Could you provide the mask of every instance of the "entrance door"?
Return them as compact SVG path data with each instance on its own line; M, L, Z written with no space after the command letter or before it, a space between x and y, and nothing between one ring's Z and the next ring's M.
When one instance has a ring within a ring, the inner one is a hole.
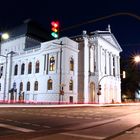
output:
M24 101L24 92L21 91L19 95L19 101L22 102Z
M90 92L89 99L89 103L94 103L95 101L95 85L92 81L90 84Z

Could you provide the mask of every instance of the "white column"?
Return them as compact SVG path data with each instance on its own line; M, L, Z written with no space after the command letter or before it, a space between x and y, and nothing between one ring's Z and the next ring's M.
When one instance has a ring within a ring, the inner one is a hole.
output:
M35 74L36 62L35 57L32 62L32 73Z
M25 64L25 75L29 74L28 73L28 59L26 59Z
M109 53L110 52L106 51L106 73L108 76L109 72Z
M88 92L89 87L88 83L89 77L89 50L88 43L88 39L86 36L82 38L84 38L84 103L88 103L89 99L89 95L88 97L89 93L88 94L89 90Z
M111 52L110 55L110 75L113 75L113 57Z
M101 70L101 46L98 46L98 66L99 70L98 68L100 74Z
M7 72L5 87L6 85L6 95L5 99L8 100L9 98L9 90L11 87L11 80L12 70L12 66L11 68L12 64L12 60L10 59L12 59L11 55L8 55L7 60L7 69L6 74Z
M117 71L120 78L120 57L118 55L117 60Z
M107 74L107 50L105 50L105 74Z
M115 58L115 76L118 76L118 72L117 63L117 56L113 57Z

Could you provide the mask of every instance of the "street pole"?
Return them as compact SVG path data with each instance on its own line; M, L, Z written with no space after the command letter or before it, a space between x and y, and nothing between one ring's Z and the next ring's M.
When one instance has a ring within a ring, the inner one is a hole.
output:
M62 102L63 100L64 91L63 86L64 86L66 85L62 84L62 53L63 49L62 51L62 45L64 45L62 42L62 41L59 43L54 42L54 44L60 45L60 71L59 84L60 88L59 89L59 102L58 100L59 104L61 100L61 94L62 96Z
M59 104L61 100L61 92L62 88L61 90L62 77L62 40L60 43L61 47L60 45L60 82L59 83L60 87L59 91L60 89L59 98Z

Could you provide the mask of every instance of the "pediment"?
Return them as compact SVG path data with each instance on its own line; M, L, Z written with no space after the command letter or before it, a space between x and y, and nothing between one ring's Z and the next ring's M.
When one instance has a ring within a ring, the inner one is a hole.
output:
M109 43L113 46L120 51L122 51L122 50L118 42L114 36L113 34L100 34L100 37L103 39L105 39L103 40Z

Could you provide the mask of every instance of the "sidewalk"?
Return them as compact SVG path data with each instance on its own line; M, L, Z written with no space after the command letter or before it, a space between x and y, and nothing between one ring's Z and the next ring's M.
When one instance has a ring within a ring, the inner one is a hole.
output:
M116 103L112 104L38 104L36 103L32 104L24 103L26 104L22 103L23 104L19 103L11 103L13 104L8 103L6 104L2 103L1 102L0 107L41 107L39 108L44 107L51 108L55 107L53 108L60 107L94 107L92 106L98 107L102 107L117 106L133 106L140 105L140 103L124 103L114 104Z

